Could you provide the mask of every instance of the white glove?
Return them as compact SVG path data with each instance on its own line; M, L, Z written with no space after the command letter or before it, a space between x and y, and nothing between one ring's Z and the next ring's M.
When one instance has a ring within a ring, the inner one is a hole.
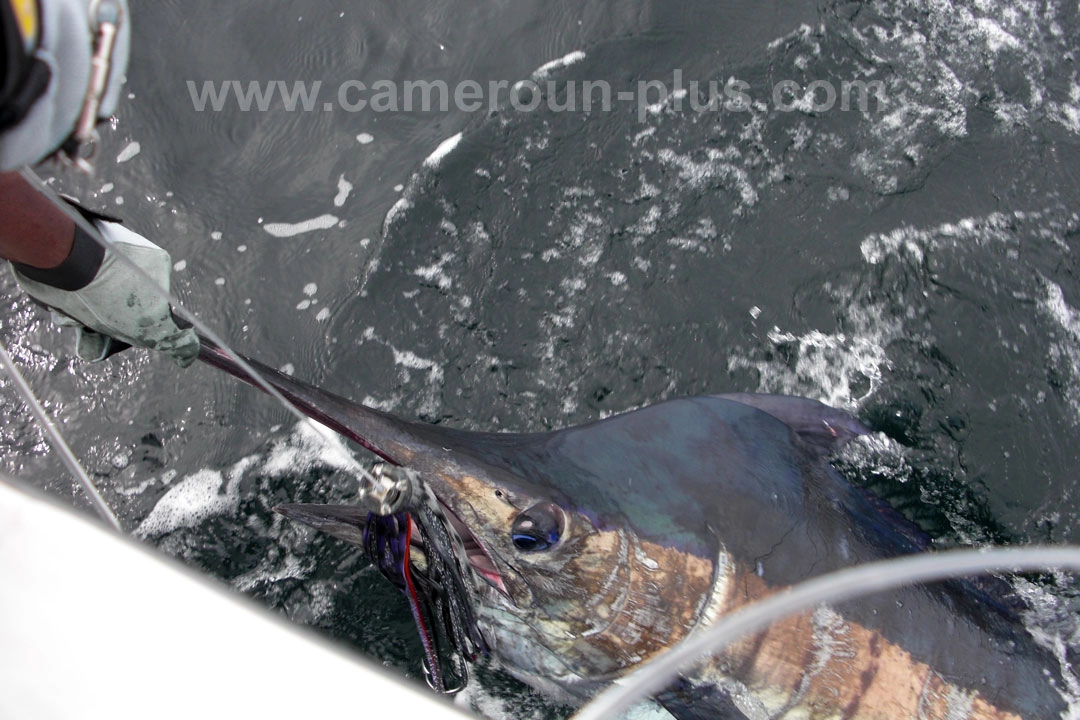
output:
M79 331L75 352L84 360L99 361L122 348L115 345L114 340L136 346L157 350L172 356L181 367L189 366L198 356L199 340L193 328L181 329L173 318L168 299L116 255L122 254L131 260L165 290L169 291L172 262L168 252L136 233L116 223L97 220L94 224L109 243L99 268L86 285L74 290L63 290L42 281L49 271L34 271L40 279L31 279L13 266L13 273L18 283L27 294L52 310L58 324L77 327ZM75 242L93 242L88 236L80 240L78 233ZM73 257L80 251L73 249Z
M0 172L39 162L56 151L72 133L79 118L90 84L95 31L92 25L91 11L110 3L119 10L118 32L111 58L111 67L105 92L97 114L102 119L109 117L115 111L127 67L130 41L127 0L24 0L28 13L35 4L40 12L39 24L42 42L33 55L49 67L51 78L43 94L36 100L23 120L0 135Z

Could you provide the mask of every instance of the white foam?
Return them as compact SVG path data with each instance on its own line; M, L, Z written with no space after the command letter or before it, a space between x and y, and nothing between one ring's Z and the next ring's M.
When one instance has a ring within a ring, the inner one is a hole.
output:
M683 237L672 237L667 240L667 244L676 248L687 251L695 251L704 254L708 253L708 247L703 243L697 240Z
M662 216L661 206L653 205L646 212L635 224L630 227L631 231L638 235L645 236L651 235L655 233Z
M655 126L651 126L636 133L631 141L633 146L637 147L646 139L653 136L656 132L657 128Z
M561 243L573 250L573 254L579 263L585 266L593 266L598 263L604 252L605 242L607 235L605 231L606 224L604 218L598 214L564 202L565 206L573 209L574 216L569 225L567 233L560 239Z
M273 236L281 238L290 237L317 230L325 230L333 227L340 221L337 217L329 214L325 214L318 217L296 223L269 223L264 226L264 230Z
M523 693L515 693L512 698L502 697L497 694L497 687L488 688L478 679L467 684L463 690L454 696L454 704L479 716L493 720L542 720L552 715L549 706L550 701L537 691L529 689ZM619 716L623 720L674 720L673 716L659 704L649 699L635 704Z
M444 269L445 264L454 259L455 255L451 253L447 253L442 255L438 261L432 265L422 266L414 270L413 274L422 278L430 283L434 283L441 290L449 290L453 284L453 280L450 276Z
M929 0L902 0L884 5L873 23L832 28L857 52L859 72L869 83L882 83L866 97L868 104L860 108L859 126L850 132L856 146L848 154L853 171L869 180L877 192L892 193L911 187L931 168L952 139L966 136L971 110L984 103L1004 130L1026 129L1046 117L1074 133L1080 133L1080 94L1072 93L1068 84L1077 82L1073 43L1061 26L1059 2L1044 6L1013 0L982 0L961 4ZM768 45L783 63L789 58L809 78L825 76L837 47L831 42L832 53L822 53L823 31L803 25ZM814 115L807 95L797 107ZM1005 83L997 68L1007 68ZM824 119L815 126L829 125Z
M865 261L873 265L879 264L889 257L905 253L911 256L916 262L921 263L923 258L922 242L925 238L925 234L910 227L900 227L888 233L871 235L864 239L860 246L861 252Z
M248 456L233 465L224 475L220 471L205 469L186 477L177 483L157 501L153 509L133 533L141 538L153 538L166 534L182 527L193 527L211 517L235 511L240 502L238 485L244 471L255 462L255 456Z
M423 166L430 169L434 169L438 167L446 156L456 148L464 135L460 132L443 141L423 162Z
M1070 85L1069 97L1071 102L1049 102L1049 117L1074 133L1080 134L1080 81L1074 78Z
M333 201L335 206L339 207L343 206L352 190L354 186L346 180L343 174L339 177L339 179L337 184L338 192Z
M406 197L400 197L394 204L387 213L383 225L384 233L394 223L404 218L407 213L413 206L412 202Z
M1057 365L1065 368L1068 376L1065 380L1065 394L1073 413L1073 421L1080 425L1080 312L1069 306L1059 285L1045 278L1040 278L1046 293L1045 298L1039 301L1039 307L1060 329L1064 336L1063 340L1051 344L1049 350L1050 359Z
M585 59L587 55L581 50L571 52L564 56L555 60L550 61L540 66L532 75L532 80L542 80L547 78L554 71L568 67Z
M391 347L393 354L395 364L403 366L407 368L425 370L429 370L429 382L434 384L440 382L443 376L442 369L434 360L423 358L408 350L402 351L395 348Z
M443 369L436 360L422 357L410 350L399 349L383 338L376 335L373 327L367 327L361 336L364 342L374 341L388 348L392 353L395 364L401 368L403 382L408 383L411 379L411 371L417 370L426 371L427 377L425 389L419 398L418 409L421 414L437 415L440 402L439 391L443 383L444 375ZM399 394L389 399L367 396L361 401L364 405L386 411L393 411L403 401L403 396ZM417 399L413 393L412 398Z
M856 408L874 394L882 383L883 371L892 366L885 349L893 339L900 336L903 330L902 323L875 306L850 308L846 325L851 329L846 333L826 333L815 329L798 335L775 327L767 334L773 360L759 360L734 351L729 355L728 370L755 369L759 376L759 392L787 394L811 397L837 408ZM794 356L794 363L779 359Z
M775 50L795 41L804 40L812 35L812 29L808 24L802 23L799 27L785 35L770 42L767 46L770 50Z
M1010 581L1017 595L1022 598L1031 611L1024 612L1024 625L1038 644L1050 651L1059 665L1064 686L1057 687L1057 691L1068 704L1068 709L1062 717L1066 720L1080 720L1080 683L1076 675L1076 669L1070 661L1068 649L1074 646L1077 635L1077 618L1071 600L1053 594L1043 587L1021 577L1013 577ZM1071 583L1071 579L1058 570L1055 578L1063 588Z
M560 281L560 287L571 294L575 294L587 288L587 283L584 278L577 276L574 277L567 277Z
M120 495L127 497L140 495L147 490L150 486L158 481L157 477L150 477L134 486L128 487L120 486L114 487L115 491Z
M302 560L292 553L287 553L283 561L279 559L276 563L272 558L263 558L256 568L233 579L232 586L241 592L247 592L267 582L277 582L288 579L305 579L310 573L314 562L310 557ZM317 618L319 615L319 608L315 606L311 608Z
M846 187L840 186L830 186L827 190L827 196L830 202L847 201L850 197L850 192Z
M306 420L296 425L288 441L275 446L261 467L262 471L272 476L277 476L306 471L314 467L323 467L348 473L358 478L361 471L360 466L340 436L313 420Z
M1002 29L1000 25L991 18L977 18L976 24L985 41L987 46L992 53L997 53L1003 48L1016 48L1020 47L1020 43L1017 38Z
M659 151L658 157L661 162L678 169L680 178L692 188L700 187L706 183L718 179L735 191L739 200L734 211L737 215L745 208L751 207L757 203L758 195L748 173L736 163L742 163L742 156L736 148L730 147L724 150L709 148L706 152L706 161L697 161L688 154L679 154L668 147Z
M133 141L128 144L118 155L116 159L116 163L123 163L129 161L141 152L141 146L139 142Z

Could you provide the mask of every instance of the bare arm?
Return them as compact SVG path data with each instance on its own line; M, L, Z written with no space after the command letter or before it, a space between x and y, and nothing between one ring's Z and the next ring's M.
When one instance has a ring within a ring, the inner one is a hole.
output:
M37 268L48 269L60 265L71 253L75 223L16 172L0 173L0 257Z

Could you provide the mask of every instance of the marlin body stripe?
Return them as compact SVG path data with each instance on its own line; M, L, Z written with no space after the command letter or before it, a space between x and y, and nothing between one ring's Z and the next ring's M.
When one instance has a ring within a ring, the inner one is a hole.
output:
M540 434L473 433L410 422L349 401L252 362L264 377L309 416L369 449L388 462L414 470L438 500L446 525L465 549L462 596L486 648L512 674L564 703L581 703L614 680L732 610L809 577L862 562L926 550L927 538L880 500L844 480L827 461L828 455L868 429L845 413L806 399L746 394L672 400L584 426ZM732 718L1004 720L1061 718L1068 710L1060 664L1028 635L1005 582L976 584L957 580L830 607L781 621L757 636L746 638L654 697L677 719ZM290 505L279 512L354 543L362 541L366 514L344 505ZM242 379L247 376L223 353L204 343L201 359Z

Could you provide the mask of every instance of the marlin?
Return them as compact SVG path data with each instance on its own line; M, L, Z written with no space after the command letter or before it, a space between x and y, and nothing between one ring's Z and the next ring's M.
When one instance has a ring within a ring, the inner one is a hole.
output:
M433 687L445 691L467 662L488 653L508 672L559 701L579 705L608 684L734 609L815 575L850 565L928 549L928 538L880 499L846 481L827 461L844 443L870 431L849 414L805 398L752 394L705 396L671 400L578 427L536 434L470 432L410 421L352 402L249 360L247 361L302 412L421 480L409 510L390 515L345 505L286 505L277 512L367 548L374 562L408 597L426 650L425 670ZM951 581L834 606L793 617L734 645L653 698L678 720L713 718L915 718L1004 720L1060 718L1068 711L1059 662L1031 638L1002 582ZM211 343L203 343L201 360L251 383L245 371Z

